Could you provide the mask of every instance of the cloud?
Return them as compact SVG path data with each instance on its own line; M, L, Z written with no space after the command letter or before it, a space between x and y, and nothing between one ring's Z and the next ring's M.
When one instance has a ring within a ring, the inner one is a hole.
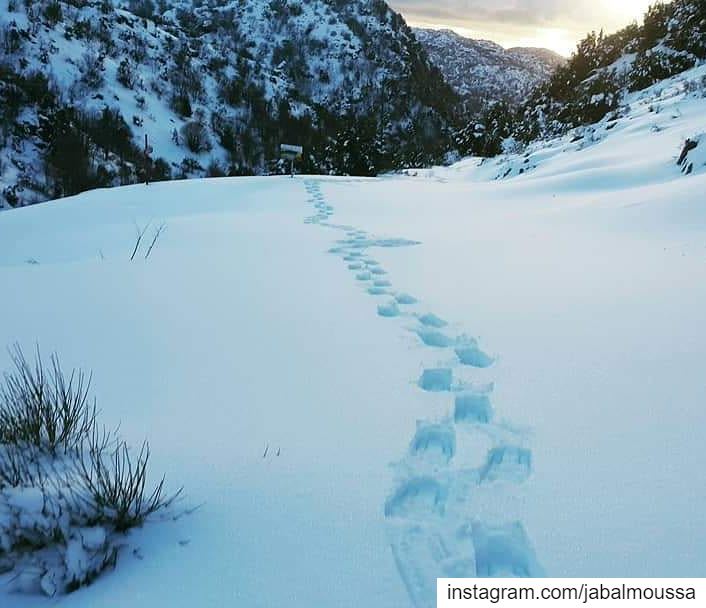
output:
M574 0L570 2L563 0L443 0L439 1L421 0L392 0L392 6L404 14L428 20L443 20L480 25L486 23L542 27L577 26L584 24L584 30L601 26L601 20L607 25L614 25L616 14L611 8L611 3L601 0Z
M649 0L538 0L389 0L392 7L403 14L407 20L415 24L438 26L447 26L463 30L470 35L492 39L502 44L525 43L540 45L547 40L547 32L552 32L555 50L566 52L589 31L603 29L608 32L614 31L640 16L650 3Z
M505 0L492 1L484 0L452 0L432 2L427 0L393 0L391 4L395 8L403 13L430 20L443 20L455 22L476 23L496 23L545 25L561 13L553 0L531 0L522 3Z

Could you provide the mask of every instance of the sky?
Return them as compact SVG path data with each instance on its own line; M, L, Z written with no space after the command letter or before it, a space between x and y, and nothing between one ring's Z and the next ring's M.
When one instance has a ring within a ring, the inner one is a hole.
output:
M634 20L639 20L653 0L389 0L389 4L396 10L402 13L411 26L452 29L465 36L492 40L506 47L519 46L545 47L567 56L574 50L576 43L592 30L598 31L602 29L608 33L618 30Z

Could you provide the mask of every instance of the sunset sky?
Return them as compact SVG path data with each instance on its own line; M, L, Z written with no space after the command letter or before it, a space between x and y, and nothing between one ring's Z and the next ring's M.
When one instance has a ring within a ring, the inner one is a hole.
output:
M465 36L492 40L506 47L517 46L532 46L549 48L564 55L569 55L577 43L588 31L604 29L608 34L635 20L639 20L653 0L413 0L390 0L391 6L404 15L410 25L435 28L450 28Z

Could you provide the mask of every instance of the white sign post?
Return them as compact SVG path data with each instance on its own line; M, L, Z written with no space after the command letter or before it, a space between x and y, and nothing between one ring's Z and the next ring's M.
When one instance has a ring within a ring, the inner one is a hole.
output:
M294 145L286 144L280 144L280 153L281 157L287 160L290 160L290 172L292 179L294 176L294 161L299 158L301 158L303 154L303 147Z

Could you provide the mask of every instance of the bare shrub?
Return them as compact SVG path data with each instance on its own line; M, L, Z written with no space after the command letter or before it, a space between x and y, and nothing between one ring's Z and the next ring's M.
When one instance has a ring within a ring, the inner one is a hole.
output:
M81 72L81 82L84 83L89 90L95 90L102 86L104 79L103 72L104 68L103 59L98 53L91 51L87 51L82 57L80 66Z
M181 132L182 138L191 152L198 154L199 153L210 151L212 146L206 127L201 123L197 121L190 121L181 128Z
M82 454L77 463L81 481L86 491L83 498L89 499L101 523L109 523L118 532L123 532L143 524L146 518L169 505L174 501L181 491L169 497L165 496L164 487L165 477L161 479L151 491L147 490L147 473L150 454L149 444L145 441L136 457L132 458L127 443L120 441L112 450L107 442L93 441L86 452Z
M15 370L4 374L4 383L0 388L0 443L19 445L28 444L47 449L52 454L59 448L66 450L77 447L85 438L95 425L96 411L95 403L89 399L91 377L78 370L73 370L67 379L61 368L58 358L53 354L50 359L50 367L46 370L38 348L33 365L28 362L19 346L15 345L10 354Z

